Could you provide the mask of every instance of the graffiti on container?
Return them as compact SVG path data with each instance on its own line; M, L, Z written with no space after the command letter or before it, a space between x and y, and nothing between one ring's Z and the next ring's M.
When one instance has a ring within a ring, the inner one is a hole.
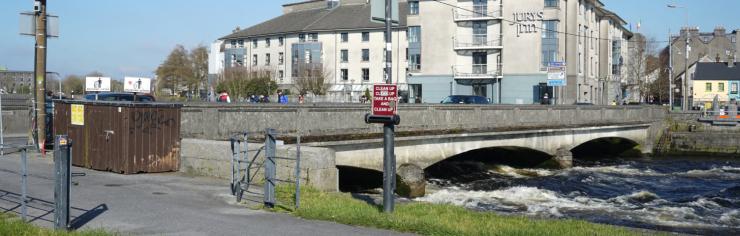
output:
M175 124L175 120L171 117L166 116L166 114L160 112L154 111L134 111L133 114L133 126L129 130L130 134L133 134L138 131L146 134L150 134L162 129L162 128L169 127Z

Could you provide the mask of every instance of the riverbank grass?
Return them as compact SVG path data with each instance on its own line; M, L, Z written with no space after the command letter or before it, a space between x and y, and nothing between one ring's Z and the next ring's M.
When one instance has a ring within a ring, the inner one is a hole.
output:
M640 235L642 233L628 229L576 220L565 220L535 219L523 216L504 216L488 212L476 212L457 206L415 202L411 203L397 204L394 214L386 214L382 212L382 206L373 205L357 199L346 193L328 193L309 188L301 189L301 204L299 209L293 210L295 188L288 186L279 186L277 193L279 204L276 208L305 219L331 221L349 225L362 226L428 235Z
M15 236L108 236L115 235L101 230L95 230L73 231L68 232L64 231L59 231L45 228L24 222L16 216L0 212L0 236L10 235Z

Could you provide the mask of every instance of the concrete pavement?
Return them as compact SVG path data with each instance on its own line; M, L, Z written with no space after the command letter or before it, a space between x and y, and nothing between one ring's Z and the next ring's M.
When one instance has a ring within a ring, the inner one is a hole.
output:
M176 173L164 174L121 175L78 168L73 168L73 173L85 173L85 176L74 177L71 196L72 216L79 218L75 223L83 228L101 228L126 234L143 235L334 235L402 235L396 232L349 226L328 222L304 220L288 215L248 209L244 206L235 204L234 197L228 194L228 181L205 178L191 178ZM31 198L29 213L35 224L51 227L53 219L53 163L51 154L42 159L38 154L29 155L29 186L28 193ZM0 157L0 210L19 213L20 175L20 155L16 153Z

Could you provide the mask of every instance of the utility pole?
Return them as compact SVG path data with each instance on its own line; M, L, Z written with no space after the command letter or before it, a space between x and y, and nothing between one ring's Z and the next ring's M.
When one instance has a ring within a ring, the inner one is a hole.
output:
M673 42L672 40L671 31L669 27L669 32L668 36L669 40L668 39L669 58L668 79L668 87L669 103L670 111L673 111L673 69L672 48Z
M37 141L40 151L44 149L46 134L46 108L45 104L46 100L46 94L45 89L46 79L47 29L47 17L46 0L35 0L35 23L36 27L35 64L35 69L34 73L36 92L36 115Z
M682 103L682 109L683 111L687 111L689 110L689 106L688 101L689 101L688 96L689 95L688 90L689 70L688 72L689 65L690 47L689 45L690 41L689 37L690 37L688 22L685 31L686 32L685 51L686 55L685 56L685 69L683 78L682 83L682 96L683 94Z

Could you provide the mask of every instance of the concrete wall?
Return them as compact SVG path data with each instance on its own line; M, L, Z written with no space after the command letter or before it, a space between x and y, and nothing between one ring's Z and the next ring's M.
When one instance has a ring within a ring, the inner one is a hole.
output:
M661 120L666 117L667 111L664 107L646 106L506 106L482 105L428 105L404 104L399 107L401 123L396 130L400 132L419 131L431 131L446 132L450 130L476 132L499 130L576 127L638 123L648 123ZM304 136L348 135L382 133L382 126L364 123L364 115L370 111L369 105L342 105L332 104L286 105L202 104L188 104L183 107L181 129L181 137L215 140L228 140L231 135L246 131L254 133L264 132L265 128L274 128L283 133L299 132Z
M192 139L183 139L182 143L181 166L180 171L194 175L207 176L225 179L230 179L232 158L230 142ZM327 148L311 147L303 146L301 150L301 183L326 191L338 191L338 172L334 160L334 151ZM281 180L295 180L295 161L280 159L276 161L277 169L277 178ZM296 147L292 145L280 145L277 151L277 157L296 158ZM257 183L264 183L264 167L259 164L255 170ZM248 155L251 159L263 144L250 142ZM261 153L256 160L256 164L264 162L264 153Z

